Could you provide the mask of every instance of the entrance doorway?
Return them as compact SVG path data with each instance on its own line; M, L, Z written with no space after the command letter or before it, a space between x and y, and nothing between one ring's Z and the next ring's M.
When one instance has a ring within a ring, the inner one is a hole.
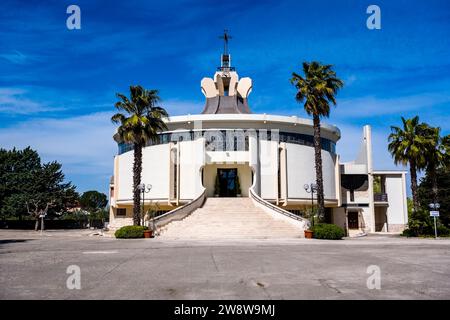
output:
M375 231L378 232L388 232L388 227L387 210L387 206L375 206Z
M352 211L347 213L348 223L348 228L351 229L359 229L358 212Z
M237 188L236 184L237 176L237 169L235 168L218 168L217 171L217 175L219 179L219 196L222 197L236 197L237 193Z

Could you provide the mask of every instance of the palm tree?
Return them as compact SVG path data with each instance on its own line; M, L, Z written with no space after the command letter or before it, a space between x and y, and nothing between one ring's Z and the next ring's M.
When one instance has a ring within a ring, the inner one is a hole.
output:
M419 207L419 203L417 191L417 172L425 168L426 164L425 150L429 149L430 141L429 134L429 130L426 125L419 123L419 117L417 116L410 119L401 118L403 126L402 128L394 126L391 126L391 133L388 138L389 144L388 149L394 159L395 164L409 165L411 177L411 187L413 199L413 206L415 211L417 211Z
M139 187L141 183L142 161L142 150L148 141L154 140L158 137L157 133L168 129L163 119L168 117L167 111L163 108L156 105L161 101L157 90L147 90L138 85L136 86L130 86L130 99L121 93L116 94L120 100L114 104L119 111L125 111L125 114L121 113L114 114L111 119L113 122L120 125L117 130L117 138L122 142L133 144L134 150L133 177L133 221L134 225L140 225L140 192Z
M320 121L321 117L329 117L330 111L330 103L336 105L335 97L338 91L344 85L343 81L336 77L336 73L332 69L332 65L323 65L318 62L314 61L310 63L304 61L303 68L304 77L294 72L292 75L291 82L297 90L296 97L297 102L304 103L304 108L308 115L312 115L313 119L314 135L315 161L317 193L318 209L318 213L319 219L323 217L325 212L322 167Z
M426 168L431 180L432 185L433 201L434 203L438 202L438 191L439 193L437 178L437 169L441 167L448 166L449 159L448 155L449 143L449 136L441 137L440 132L441 129L438 127L431 127L425 124L424 125L424 132L423 136L427 138L428 142L426 150L425 149Z
M442 139L442 143L444 154L444 167L450 169L450 134L445 136Z

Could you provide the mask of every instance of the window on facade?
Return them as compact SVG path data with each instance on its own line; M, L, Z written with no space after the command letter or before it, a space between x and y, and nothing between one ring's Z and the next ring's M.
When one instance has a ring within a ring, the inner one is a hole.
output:
M116 216L126 216L126 208L117 208L116 211Z
M270 141L273 139L277 139L281 142L285 142L295 144L304 145L312 147L314 146L314 137L311 135L287 132L279 132L272 137L272 133L271 130L261 131L258 130L256 134L260 139ZM191 131L172 133L165 133L159 134L157 139L149 141L146 146L170 143L171 142L191 141L200 136L205 136L205 130L196 132ZM238 147L240 141L235 139L228 148L234 150L227 150L226 141L226 137L227 131L234 131L232 130L219 130L220 135L216 138L215 136L211 136L206 139L206 146L208 151L237 151ZM335 154L336 152L336 144L332 141L321 137L321 143L322 149ZM133 150L133 144L119 143L119 155L132 150ZM245 134L245 151L249 151L248 144L248 134Z

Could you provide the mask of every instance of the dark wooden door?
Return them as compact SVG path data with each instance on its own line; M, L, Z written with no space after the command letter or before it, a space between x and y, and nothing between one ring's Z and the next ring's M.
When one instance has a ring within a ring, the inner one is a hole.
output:
M358 213L359 212L348 212L347 216L348 218L348 228L351 229L357 229L359 228Z
M218 172L220 188L219 196L222 197L236 197L237 193L236 179L237 175L237 169L233 168L231 169L218 169Z

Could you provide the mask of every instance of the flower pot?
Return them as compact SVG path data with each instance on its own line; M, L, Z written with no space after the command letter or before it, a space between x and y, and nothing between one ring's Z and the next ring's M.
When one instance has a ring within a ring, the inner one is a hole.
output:
M305 238L310 239L314 238L313 237L313 231L309 230L304 230Z
M144 238L152 238L153 236L153 234L152 230L144 230Z

